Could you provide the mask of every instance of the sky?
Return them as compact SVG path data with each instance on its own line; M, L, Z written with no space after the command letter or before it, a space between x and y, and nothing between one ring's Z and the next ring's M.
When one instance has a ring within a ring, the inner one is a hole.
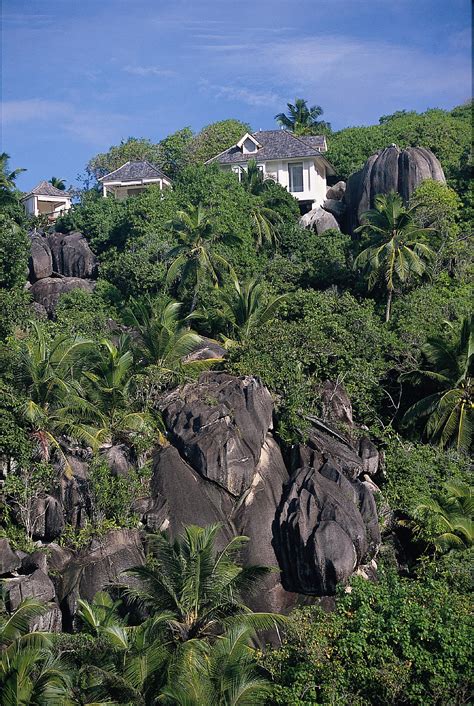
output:
M422 111L435 107L449 109L471 98L470 0L207 0L0 0L2 49L1 86L1 150L11 155L10 166L28 168L16 181L23 191L54 175L73 185L91 157L130 136L146 137L156 141L187 125L196 131L214 121L233 117L250 123L254 130L275 128L274 114L285 110L286 103L300 96L324 108L324 117L334 128L377 123L380 116L402 109Z

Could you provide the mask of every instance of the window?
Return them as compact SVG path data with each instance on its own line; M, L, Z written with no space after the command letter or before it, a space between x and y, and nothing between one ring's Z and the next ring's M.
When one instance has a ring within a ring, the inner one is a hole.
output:
M291 163L288 165L289 173L289 191L293 193L298 192L303 192L303 163Z

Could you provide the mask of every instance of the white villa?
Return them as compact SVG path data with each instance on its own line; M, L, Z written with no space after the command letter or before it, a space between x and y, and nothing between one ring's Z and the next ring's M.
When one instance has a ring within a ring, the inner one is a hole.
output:
M146 189L149 185L158 185L161 190L171 185L171 180L158 168L147 161L143 161L128 161L117 169L100 178L99 181L102 185L103 192L103 196L106 197L110 194L114 195L118 200L122 200L140 193Z
M207 163L217 162L222 170L232 171L239 175L246 169L249 160L255 160L265 177L271 178L285 187L299 202L301 211L305 212L322 205L326 198L327 186L327 177L335 175L335 169L323 154L327 149L325 136L296 136L286 130L270 130L244 134L238 143L209 160Z
M47 181L43 180L33 189L21 199L27 214L33 216L47 215L51 221L55 221L58 217L71 208L71 198L70 194L55 187Z

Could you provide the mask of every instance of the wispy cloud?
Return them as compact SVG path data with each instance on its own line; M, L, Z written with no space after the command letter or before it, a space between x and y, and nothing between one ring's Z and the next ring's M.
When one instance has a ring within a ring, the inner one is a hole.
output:
M222 99L226 99L232 101L241 102L251 106L269 106L273 105L277 106L281 104L283 98L274 91L261 91L235 85L221 85L215 84L203 79L200 81L199 86L201 91L211 95L215 98Z
M169 77L177 75L174 70L161 68L156 66L128 65L123 67L123 71L129 74L137 76L146 77Z
M67 102L35 98L31 99L7 101L0 104L0 110L4 126L26 125L31 124L32 128L37 127L38 131L42 130L46 124L53 125L56 131L62 131L82 142L92 145L101 145L106 142L117 138L117 134L124 134L129 127L130 121L128 116L116 113L107 113L92 109L84 109Z

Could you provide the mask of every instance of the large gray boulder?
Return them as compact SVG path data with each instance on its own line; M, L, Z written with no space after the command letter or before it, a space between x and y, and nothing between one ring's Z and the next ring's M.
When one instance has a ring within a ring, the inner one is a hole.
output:
M66 277L60 278L46 277L35 282L29 290L32 296L33 300L43 306L49 315L53 314L58 301L61 295L72 291L78 289L91 293L95 287L95 282L74 277Z
M341 200L330 199L326 199L323 204L323 209L333 215L337 220L339 225L342 220L345 214L346 210L346 204Z
M62 615L59 607L56 601L55 588L53 583L46 573L40 569L36 569L32 574L11 579L5 580L4 585L7 597L7 604L10 611L14 612L26 598L32 598L41 603L45 604L45 609L43 613L30 621L30 630L53 632L60 632L62 628Z
M342 200L344 196L346 189L346 183L343 181L339 181L334 185L328 188L326 195L326 199L337 200Z
M47 239L40 235L35 233L30 233L31 249L29 259L29 273L30 281L33 282L45 278L50 277L53 271L53 267L52 254Z
M340 230L338 222L332 214L320 207L312 210L302 216L299 222L302 227L315 230L317 234L321 234L327 230L332 229Z
M334 594L337 583L346 581L359 566L372 558L380 542L374 497L368 488L358 480L349 480L328 461L318 470L308 466L298 469L287 484L274 524L274 543L282 574L282 582L285 589L305 594L322 596Z
M374 199L377 194L387 194L391 192L398 192L406 204L416 187L424 180L429 179L445 183L445 176L440 163L431 150L420 147L412 147L401 150L394 144L369 157L362 169L351 176L348 181L344 201L347 207L348 215L348 227L351 233L360 224L362 213L374 207Z
M34 538L49 541L56 539L62 534L65 526L65 520L63 507L57 499L50 495L46 495L43 497L38 497L34 502L32 510L33 534Z
M0 577L16 571L21 566L21 561L15 552L11 548L8 539L4 538L0 538Z
M269 392L256 377L236 377L223 373L203 373L197 383L190 383L168 395L162 402L163 417L170 439L185 460L203 477L216 483L234 496L238 496L251 485L260 456L263 443L272 422L273 402Z
M96 593L119 581L123 583L126 579L122 574L125 570L144 564L145 557L139 531L135 529L121 529L112 531L101 537L93 539L89 547L79 553L66 564L57 586L57 594L68 626L72 624L73 617L76 611L78 596L92 602Z
M79 232L73 232L67 234L55 233L48 236L48 242L51 249L54 271L64 276L90 279L95 277L97 268L97 260L90 248L87 240L83 234Z

